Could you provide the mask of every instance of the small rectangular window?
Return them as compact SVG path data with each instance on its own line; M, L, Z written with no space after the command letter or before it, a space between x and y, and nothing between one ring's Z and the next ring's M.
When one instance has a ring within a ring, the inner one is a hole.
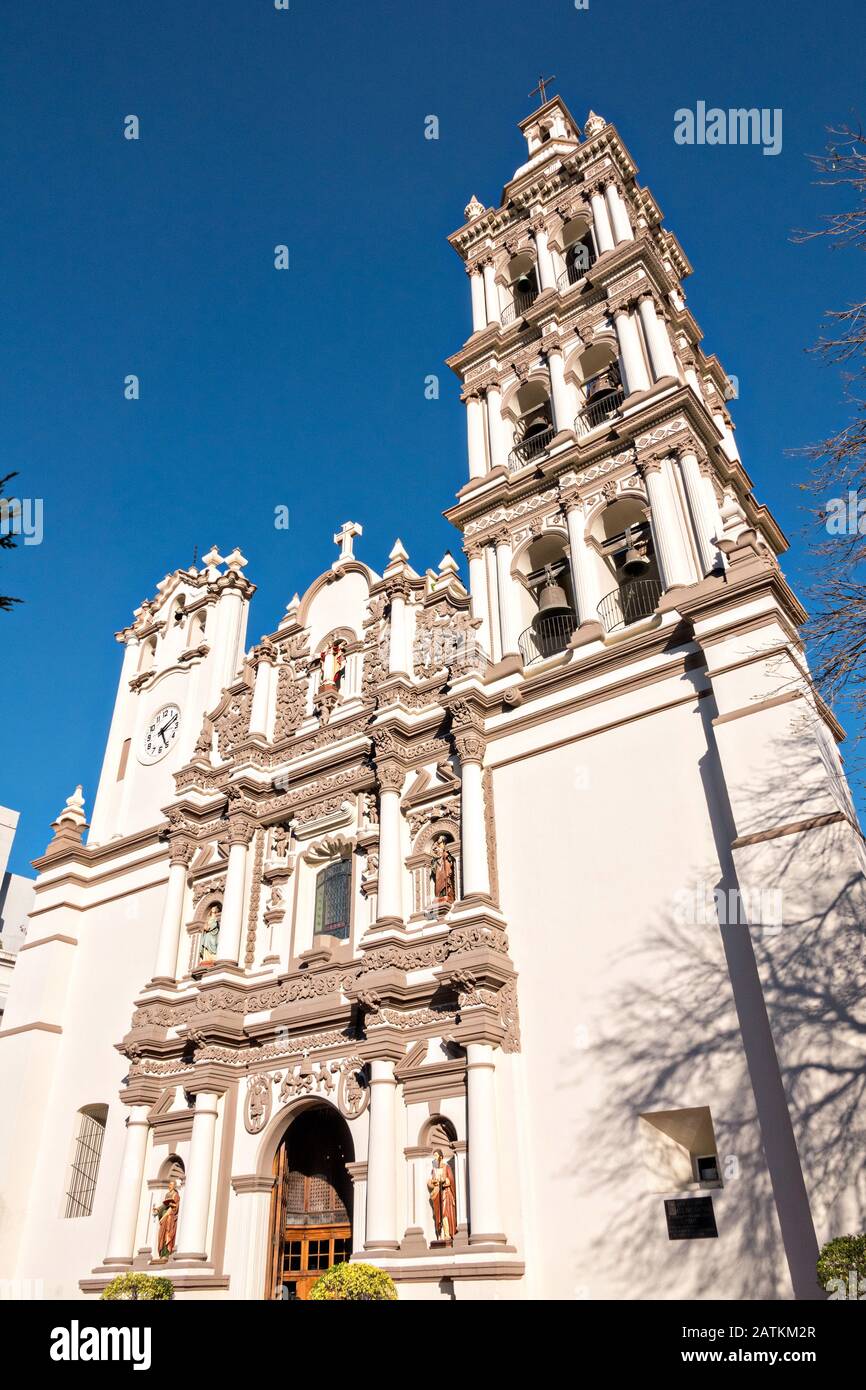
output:
M131 739L126 739L123 744L120 756L116 780L120 781L124 779L131 745Z

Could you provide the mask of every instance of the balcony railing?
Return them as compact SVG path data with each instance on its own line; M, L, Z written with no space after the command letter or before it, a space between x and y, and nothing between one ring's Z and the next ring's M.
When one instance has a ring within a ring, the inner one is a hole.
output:
M535 301L538 297L539 292L536 288L515 293L510 304L502 312L501 322L503 327L508 326L524 313Z
M662 593L662 586L659 580L630 580L608 594L600 602L597 610L605 631L609 633L652 615L655 611Z
M582 437L595 429L616 418L624 400L624 392L622 387L618 387L588 404L575 419L575 430L578 437Z
M546 429L532 435L525 439L513 449L509 455L508 468L510 472L516 471L524 466L533 459L538 457L546 452L555 436L556 432L555 427L551 426Z
M571 286L584 278L588 269L595 263L596 257L593 250L584 247L586 252L585 264L581 264L579 258L572 262L558 278L557 283L558 292L563 293Z
M575 621L571 614L560 613L537 618L532 626L526 629L518 639L519 650L525 667L555 655L565 650L575 629Z

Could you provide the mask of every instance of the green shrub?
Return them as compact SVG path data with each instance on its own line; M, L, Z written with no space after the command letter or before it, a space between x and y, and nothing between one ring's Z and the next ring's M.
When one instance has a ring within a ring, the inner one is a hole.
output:
M310 1300L323 1300L387 1301L397 1299L397 1291L393 1279L384 1271L373 1265L362 1263L343 1263L331 1267L320 1276L310 1290L309 1296Z
M173 1285L170 1279L138 1272L128 1272L118 1276L109 1283L101 1295L102 1300L114 1301L131 1300L154 1301L170 1300L173 1296Z
M858 1299L861 1294L866 1298L866 1234L837 1237L823 1246L817 1264L818 1283L836 1300Z

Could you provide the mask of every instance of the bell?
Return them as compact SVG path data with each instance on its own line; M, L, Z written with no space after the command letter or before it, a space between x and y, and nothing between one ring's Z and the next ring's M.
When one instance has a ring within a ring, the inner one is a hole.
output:
M546 574L546 582L540 593L538 610L535 617L536 624L541 619L560 613L571 613L571 608L564 588L556 582L551 568L548 564L545 568Z
M644 574L650 566L650 561L647 555L638 551L632 542L631 530L629 527L626 533L627 547L624 559L621 566L622 572L630 578L636 578Z
M525 295L531 293L533 288L532 282L528 275L524 274L519 277L515 288L518 295Z

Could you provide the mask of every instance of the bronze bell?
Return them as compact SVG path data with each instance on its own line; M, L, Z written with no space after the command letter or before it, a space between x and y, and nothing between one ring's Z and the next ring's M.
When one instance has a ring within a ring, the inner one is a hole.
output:
M548 570L547 580L540 593L538 610L536 616L536 621L560 613L570 613L571 609L564 587L555 582L552 573Z
M644 574L650 566L649 556L637 550L632 541L631 528L626 529L627 548L621 568L624 574L631 578L637 578Z

